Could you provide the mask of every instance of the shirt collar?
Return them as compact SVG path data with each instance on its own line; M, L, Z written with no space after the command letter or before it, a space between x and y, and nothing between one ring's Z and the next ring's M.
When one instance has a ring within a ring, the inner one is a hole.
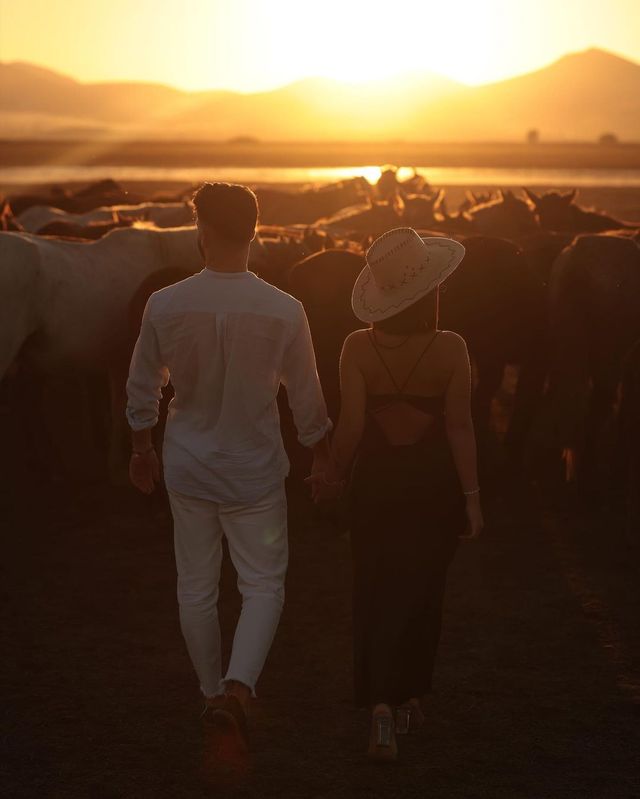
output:
M207 267L205 267L201 272L201 274L206 274L214 278L229 279L244 279L256 276L250 271L228 272L217 271Z

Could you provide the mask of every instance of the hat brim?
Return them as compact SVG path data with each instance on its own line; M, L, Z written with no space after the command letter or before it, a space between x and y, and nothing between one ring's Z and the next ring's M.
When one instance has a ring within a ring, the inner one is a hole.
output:
M421 238L427 249L427 268L419 271L409 284L390 290L381 290L375 281L369 266L365 265L355 282L352 294L352 309L359 320L366 322L381 321L402 312L438 286L454 271L463 259L465 252L463 245L452 239L441 237L427 237Z

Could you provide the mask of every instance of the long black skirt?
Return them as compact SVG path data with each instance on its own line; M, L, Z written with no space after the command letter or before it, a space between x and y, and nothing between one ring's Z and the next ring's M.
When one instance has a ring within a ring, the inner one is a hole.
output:
M350 522L353 568L354 664L355 702L359 707L379 703L400 704L412 697L420 697L430 691L436 653L440 637L443 601L447 572L465 526L464 501L455 472L434 471L432 482L424 482L425 464L421 463L420 482L408 478L401 465L385 458L384 467L369 460L364 468L356 465L350 499Z

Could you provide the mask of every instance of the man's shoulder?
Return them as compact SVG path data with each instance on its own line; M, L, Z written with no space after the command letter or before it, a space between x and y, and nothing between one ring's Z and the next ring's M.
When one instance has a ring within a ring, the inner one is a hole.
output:
M200 273L196 273L175 283L163 287L151 293L149 297L149 308L155 312L160 312L167 309L174 300L191 291L198 279Z
M280 315L287 319L295 320L299 318L303 309L302 303L294 297L260 278L256 278L256 289L262 299L267 303L270 310L276 315Z

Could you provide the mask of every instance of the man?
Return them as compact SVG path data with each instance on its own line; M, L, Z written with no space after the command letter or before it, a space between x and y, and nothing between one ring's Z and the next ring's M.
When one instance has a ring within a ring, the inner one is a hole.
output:
M255 235L258 208L255 195L245 186L206 182L194 195L199 245L206 266L200 273L152 294L146 306L129 373L127 417L132 431L131 482L144 493L150 493L159 478L159 465L152 439L162 387L171 379L175 393L169 409L163 446L164 474L173 517L181 629L206 701L204 718L245 738L247 710L275 634L283 604L288 553L286 500L283 482L290 466L282 443L276 399L280 384L284 383L301 443L314 449L314 472L322 471L327 452L327 435L331 427L319 382L307 319L300 303L248 271L249 246ZM220 633L217 606L223 534L227 539L243 602L226 676L222 677Z

